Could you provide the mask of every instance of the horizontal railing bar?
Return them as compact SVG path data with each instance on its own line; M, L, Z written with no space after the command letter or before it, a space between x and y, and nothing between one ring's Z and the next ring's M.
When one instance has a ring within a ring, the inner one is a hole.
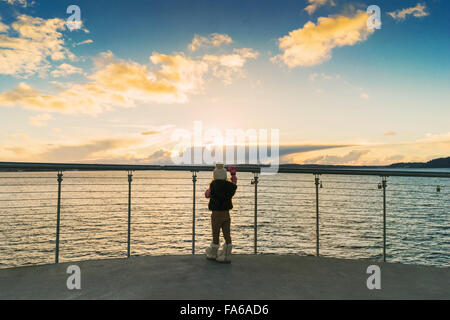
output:
M379 212L380 208L368 207L339 207L333 206L321 205L321 207L328 208L335 208L337 211L334 213L339 213L343 211L344 210L372 210L375 212Z
M0 184L1 187L5 187L20 186L45 186L43 185L48 186L55 186L55 184Z
M26 213L20 214L14 213L14 215L13 217L31 216L47 215L51 215L55 213L51 212L46 212L44 213ZM9 214L0 214L0 216L5 216L10 217L13 215Z
M321 193L321 197L326 196L331 196L348 197L354 197L358 196L359 197L376 198L381 198L382 200L382 195L378 195L364 194L348 194L342 193L344 194L328 193Z
M58 163L38 163L16 162L0 162L0 170L37 170L60 171L76 170L79 171L191 171L195 172L206 171L213 171L214 166L190 166L168 165L131 165L109 164L80 164ZM281 173L327 174L338 175L353 175L384 176L406 176L429 177L435 177L450 178L450 172L434 172L430 171L387 169L386 168L378 169L349 168L323 167L307 167L289 168L281 166L276 172ZM247 165L243 166L237 165L236 168L238 172L255 172L260 173L262 168L267 167L260 165Z
M262 184L259 185L259 187L264 188L281 188L298 189L312 189L311 185L307 186L299 186L281 185L274 185L258 182Z
M437 207L419 206L403 206L401 207L393 207L392 209L393 213L397 213L394 211L402 210L406 210L413 211L415 211L410 209L418 209L422 210L427 209L442 210L449 209L447 208L441 207Z
M64 193L109 193L115 193L128 192L128 190L103 190L71 190L73 191L68 190L64 190Z
M328 183L347 184L376 184L380 181L376 180L371 181L355 180L342 181L334 180L328 180L324 178L321 179L323 183ZM371 177L371 178L376 179L375 177Z
M332 187L329 188L325 186L324 185L323 189L328 190L348 190L365 191L380 191L379 189L371 188L350 188Z
M127 183L125 182L123 183L91 183L87 184L79 183L73 184L75 183L65 183L62 185L67 186L113 186L111 185L118 186L127 186Z
M54 239L47 239L49 240L32 242L9 243L8 246L4 246L0 245L0 247L5 247L21 245L25 245L42 244L52 244L54 243ZM97 238L93 238L85 237L87 238L75 239L67 239L61 238L60 243L68 242L96 240L99 240L112 239L107 237ZM116 242L122 242L117 240L116 240ZM120 236L120 232L116 232L119 234ZM122 232L125 234L126 234L126 232Z
M392 182L390 182L389 185L400 186L400 185L405 186L410 186L419 187L417 186L433 187L440 186L442 188L446 188L446 187L450 188L450 185L446 185L446 184L443 185L438 183L436 184L404 184Z
M422 198L414 197L408 197L392 196L390 195L387 199L387 201L390 201L394 199L398 199L411 200L438 200L436 199L431 199L423 197Z
M45 230L53 230L53 227L49 225L50 226L43 226L28 228L16 228L13 230L12 230L13 232L20 231L28 231ZM47 235L47 233L35 233L31 235L29 234L21 234L17 236L22 236L27 235L25 236L43 235ZM8 236L8 240L13 238L9 237Z
M269 191L258 191L258 194L296 194L311 195L315 195L314 193L308 192L310 193L301 192L297 192L293 193L285 192Z
M52 190L54 191L28 191L30 192L24 191L20 191L4 192L0 192L0 194L35 194L50 193L54 193L58 191L56 190Z
M277 206L286 207L305 207L307 208L315 206L313 205L315 204L307 205L303 205L295 204L297 205L288 204L284 205L284 204L277 203ZM364 209L364 207L345 207L342 209ZM337 207L336 206L332 206L322 205L320 206L323 207L335 208ZM367 208L365 209L379 210L379 208L374 207L372 208ZM337 209L341 209L339 208L337 208ZM270 209L265 209L268 210ZM367 203L366 201L365 203Z
M40 176L36 177L32 176L0 176L0 179L54 179L56 178L52 175L53 176Z
M55 240L53 239L48 239L48 240L32 242L19 242L9 243L6 246L2 244L0 244L0 248L3 247L8 247L16 245L24 245L41 244L54 244L55 242ZM25 249L28 250L28 249L29 248Z
M64 174L64 179L125 179L125 180L127 179L127 175L121 176L80 176L69 176L70 172L65 175Z
M170 190L163 189L160 189L156 190L133 190L133 192L141 192L152 193L169 192L175 192L179 193L180 192L192 192L192 189L168 189ZM192 195L191 196L192 198Z
M115 206L124 205L128 205L128 203L116 203L112 204L109 203L105 204L81 204L77 205L73 204L63 205L60 207L63 209L73 207L89 207L96 206L94 207L103 206ZM63 211L62 213L64 213Z
M169 203L161 203L158 205L166 205L181 204L179 205L183 204L185 205L189 204L192 204L192 202L171 202ZM155 203L140 203L136 204L136 203L133 205L137 206L150 205L155 205Z
M97 210L93 212L93 211L64 211L60 213L65 214L74 214L91 213L126 213L126 210L111 210L97 211ZM100 220L100 218L102 219L105 217L98 217Z
M44 198L28 199L16 199L12 198L8 199L0 199L0 201L5 202L23 201L44 201L57 200L56 196L55 198Z
M441 192L433 191L435 192L427 191L413 190L409 190L391 189L387 189L387 191L392 192L402 192L415 193L428 194L445 195L450 195L450 193L448 193L440 191Z
M360 203L375 204L379 204L379 202L374 201L354 200L350 201L346 200L324 199L321 199L321 201L330 202L334 202L353 203L353 202ZM313 205L315 200L313 199L307 199L291 198L287 199L288 200L291 202L293 200L298 200L311 202L311 205ZM261 202L261 205L274 205L271 203L267 203ZM271 198L269 199L278 200L284 200L284 198ZM291 206L297 206L297 204L295 204ZM277 205L279 204L278 202Z
M56 207L56 203L55 205L47 206L33 206L17 207L0 207L0 210L18 209L23 209L40 208L51 208Z
M274 179L266 178L268 179L264 179L264 183L277 182L295 182L310 183L314 183L314 180L310 180L296 179Z

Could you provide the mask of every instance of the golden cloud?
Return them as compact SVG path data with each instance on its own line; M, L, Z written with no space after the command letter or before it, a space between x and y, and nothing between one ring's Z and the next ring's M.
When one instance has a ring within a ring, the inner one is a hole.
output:
M309 4L304 10L308 12L310 15L316 11L318 7L322 6L328 3L333 6L335 4L333 0L308 0Z
M149 131L141 132L141 135L147 136L148 135L155 135L160 134L160 131L152 130Z
M7 106L19 106L28 109L52 112L97 114L114 106L125 107L133 107L136 102L157 103L183 103L187 101L187 95L195 93L201 89L203 74L208 70L207 63L194 61L181 54L170 56L156 53L149 58L152 62L161 66L160 70L151 73L146 66L130 61L117 60L110 52L103 54L96 59L97 71L88 77L91 81L81 84L67 84L65 88L54 94L48 94L42 93L23 82L11 90L0 94L0 105Z
M359 10L353 16L349 17L339 15L326 17L319 17L316 24L310 21L305 24L302 28L292 31L287 35L279 39L279 48L284 52L272 58L272 62L283 63L290 68L301 66L311 66L319 64L331 58L332 49L336 47L349 46L353 45L359 42L365 41L375 30L367 28L366 22L369 16L366 12Z
M11 134L6 137L7 139L0 144L0 152L3 160L14 161L40 161L44 162L65 161L71 162L92 161L98 160L104 162L119 157L124 160L133 154L133 149L142 146L143 139L134 135L125 135L121 137L101 137L94 139L81 138L74 141L65 141L63 138L50 141L52 142L39 141L25 134Z
M220 46L223 44L228 44L232 43L232 38L229 36L225 34L212 33L207 37L196 35L194 37L192 41L188 46L189 50L194 51L198 50L199 48L206 47L212 47L210 46L216 47Z
M399 10L392 12L388 12L389 15L393 18L399 20L403 20L405 19L407 15L412 15L415 17L422 17L427 16L430 14L424 10L426 10L426 5L424 4L419 4L419 3L414 7L412 7Z
M385 136L393 136L397 135L397 133L391 130L387 130L382 134Z
M146 103L186 103L190 95L197 94L203 90L204 76L211 68L214 75L229 83L234 75L243 76L242 69L247 59L258 57L257 52L247 48L242 49L235 49L233 54L219 56L209 55L196 60L189 58L183 53L176 53L171 56L154 52L150 60L157 69L150 71L147 66L131 61L125 61L117 58L110 52L103 53L94 59L95 71L87 77L90 81L80 84L67 83L60 88L57 93L51 94L42 93L23 82L9 91L0 94L0 106L20 106L24 108L48 112L98 114L113 107L133 107L137 102ZM63 64L51 73L56 77L82 72L82 70L67 64Z
M65 21L57 18L48 20L36 17L32 17L27 15L20 15L10 28L1 23L0 28L0 74L3 74L26 77L38 73L43 76L50 67L49 59L55 61L67 58L73 60L75 57L68 49L64 48L64 40L61 32L65 29ZM10 32L17 35L11 36L7 33Z
M1 22L1 16L0 18L0 33L5 33L9 30L9 26L8 26Z

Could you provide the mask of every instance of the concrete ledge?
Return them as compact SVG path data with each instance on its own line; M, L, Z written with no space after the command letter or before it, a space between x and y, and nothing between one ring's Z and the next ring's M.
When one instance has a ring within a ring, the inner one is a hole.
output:
M234 255L232 264L226 265L207 260L201 255L192 256L146 256L123 259L71 262L62 264L14 268L0 270L0 299L450 299L450 268L443 268L385 263L362 260L348 260L289 255ZM369 276L366 272L367 267L373 263L381 267L381 290L367 290L366 281ZM81 290L67 290L66 281L69 276L66 272L67 266L77 264L81 269Z

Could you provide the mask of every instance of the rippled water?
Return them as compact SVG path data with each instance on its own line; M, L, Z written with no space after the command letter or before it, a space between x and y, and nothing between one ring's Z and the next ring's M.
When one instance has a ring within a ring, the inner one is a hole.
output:
M60 261L125 257L127 253L128 183L127 172L65 172L62 184L62 196L60 242ZM437 178L389 177L387 191L387 261L444 266L450 266L450 180ZM53 263L55 258L57 183L55 173L23 173L0 173L0 268L23 265ZM320 255L333 257L381 259L383 230L382 209L382 190L378 189L380 177L321 175L322 186L319 190L320 198ZM193 193L191 173L187 172L135 172L133 176L132 195L131 255L190 254L192 249ZM310 174L279 174L274 176L261 176L258 188L258 206L257 243L258 253L295 254L315 254L316 235L314 177ZM253 253L254 239L254 187L251 183L252 174L240 173L232 217L232 236L235 253ZM196 198L196 253L203 253L210 242L210 214L203 194L211 179L211 173L203 172L198 175Z

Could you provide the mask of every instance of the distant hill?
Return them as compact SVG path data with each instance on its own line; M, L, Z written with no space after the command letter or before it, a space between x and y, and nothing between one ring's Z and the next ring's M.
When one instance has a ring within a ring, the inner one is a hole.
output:
M361 169L370 169L379 168L377 169L386 168L450 168L450 157L445 158L440 158L431 160L427 162L397 163L386 166L366 166L344 165L331 165L309 164L280 164L280 167L289 168L297 168L295 167L302 168L343 168L354 169L352 168Z
M393 168L450 168L450 157L446 157L448 158L440 158L431 160L425 163L418 162L406 163L397 163L389 165L388 167Z

